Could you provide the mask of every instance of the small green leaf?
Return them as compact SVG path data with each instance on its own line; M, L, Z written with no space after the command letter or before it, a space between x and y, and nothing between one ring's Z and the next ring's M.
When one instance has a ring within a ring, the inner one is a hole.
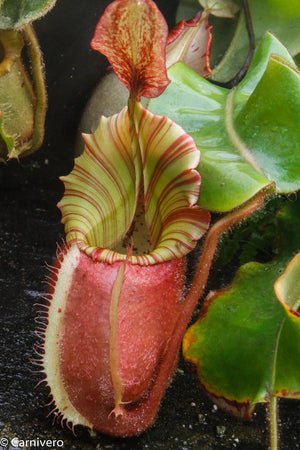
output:
M21 28L25 26L29 23L41 17L47 13L55 4L56 0L2 0L0 8L0 29Z
M299 201L286 207L278 218L279 230L279 241L282 245L280 253L274 261L268 264L248 263L240 268L231 286L222 291L210 293L203 305L199 320L186 333L183 345L184 356L187 361L196 365L201 384L216 401L220 398L220 407L244 417L249 416L256 402L266 402L271 394L280 397L300 398L300 317L296 310L299 304L300 290L299 282L300 276L299 254L294 256L300 244L300 237L297 227L300 218Z
M179 124L192 136L201 152L201 160L199 168L202 178L202 184L199 203L205 209L225 212L240 205L271 182L275 181L277 185L277 192L290 192L300 187L300 132L298 127L300 106L300 73L291 65L293 61L286 50L275 37L267 33L259 48L244 80L236 89L231 91L213 84L197 75L183 65L178 64L169 69L168 75L172 82L161 97L150 101L149 110L166 115ZM269 56L275 53L285 60Z

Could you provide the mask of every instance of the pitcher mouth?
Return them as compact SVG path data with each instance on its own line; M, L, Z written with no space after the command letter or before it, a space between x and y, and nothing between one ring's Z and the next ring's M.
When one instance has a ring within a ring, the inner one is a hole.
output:
M108 118L102 117L95 133L83 135L85 142L85 152L76 159L73 171L67 176L61 178L65 185L65 195L59 204L62 214L62 221L65 225L67 244L76 243L80 249L95 261L102 261L110 263L127 259L128 244L133 247L129 263L141 265L151 265L183 257L195 247L197 241L209 228L210 214L196 205L199 194L201 177L195 169L199 162L200 154L192 138L180 127L166 117L160 117L144 109L140 103L136 103L134 111L134 119L130 119L129 108L125 107L120 113ZM132 120L134 124L137 141L134 148L131 134Z
M138 221L134 219L131 227L134 231L130 230L123 238L110 248L104 248L94 245L90 245L86 238L76 239L71 240L71 244L76 244L80 250L90 257L93 261L104 262L111 264L118 262L125 261L134 265L147 266L161 263L182 257L188 253L193 249L194 245L192 247L180 239L168 239L168 244L164 244L164 234L162 230L160 239L155 248L151 244L151 237L146 225L140 221L141 229L136 229L135 225ZM191 220L197 221L202 214L198 207L190 208L189 213ZM207 219L208 213L203 210L203 220ZM170 223L173 219L170 216ZM176 222L176 213L174 219Z
M102 248L95 245L89 245L87 239L77 242L78 248L94 260L92 261L100 261L110 263L126 261L131 264L144 265L150 265L162 262L156 255L155 250L152 250L151 237L145 219L144 205L141 198L137 205L136 211L131 225L127 233L114 245L110 248Z
M128 256L125 252L123 253L117 251L113 249L103 248L96 247L87 245L84 241L77 241L76 244L80 250L90 257L93 261L98 262L105 262L111 264L118 262L126 261L130 264L143 266L147 266L156 264L160 264L177 258L176 254L170 255L170 249L168 248L159 247L149 253L139 254ZM188 253L191 249L186 249L181 242L176 242L177 250L183 253ZM127 248L130 250L130 247Z

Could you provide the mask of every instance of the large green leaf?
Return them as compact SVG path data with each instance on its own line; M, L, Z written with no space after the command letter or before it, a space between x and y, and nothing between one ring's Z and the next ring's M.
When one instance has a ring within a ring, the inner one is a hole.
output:
M247 75L237 88L231 91L215 85L199 76L182 64L178 64L169 69L168 76L172 81L161 97L151 100L148 107L151 111L166 115L179 124L192 136L201 152L201 160L199 168L202 178L202 184L199 203L203 208L224 212L240 205L271 182L276 181L277 192L289 192L300 188L300 133L299 129L300 109L300 79L298 70L292 66L293 60L285 48L273 35L267 33L256 53ZM271 55L278 54L280 58Z
M298 0L294 0L286 2L279 0L248 0L254 30L256 45L260 43L266 31L273 32L288 49L293 56L300 52L300 4ZM213 79L218 80L220 82L225 82L233 78L242 66L246 59L249 48L249 40L243 11L241 10L240 16L235 20L217 19L211 18L210 21L213 24L214 34L212 45L212 66L215 61L219 61L218 65L213 69ZM204 7L210 3L206 0L181 0L178 10L178 20L185 18L192 17L200 7L199 3ZM224 42L228 43L228 36L232 35L232 39L224 55ZM230 8L232 1L223 1L219 2L225 8L227 4ZM241 5L240 0L234 3ZM224 56L220 60L220 55Z
M17 28L21 28L44 15L54 6L56 0L2 0L0 8L0 29Z
M300 254L296 255L300 245L300 236L298 230L300 215L300 201L285 208L278 217L280 252L275 260L267 264L249 263L241 267L230 287L222 291L210 293L203 305L199 320L186 333L183 345L185 359L195 365L201 383L210 394L223 408L247 418L255 403L268 401L269 396L300 398L300 317L297 311L300 299Z

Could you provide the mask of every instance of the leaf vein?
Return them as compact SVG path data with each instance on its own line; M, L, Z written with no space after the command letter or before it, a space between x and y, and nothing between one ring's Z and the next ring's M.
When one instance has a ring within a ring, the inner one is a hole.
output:
M235 89L232 89L229 93L226 100L225 111L225 124L227 133L233 144L235 148L242 157L259 173L263 176L266 176L261 168L253 156L250 150L241 139L234 127L233 120L233 101L234 97Z

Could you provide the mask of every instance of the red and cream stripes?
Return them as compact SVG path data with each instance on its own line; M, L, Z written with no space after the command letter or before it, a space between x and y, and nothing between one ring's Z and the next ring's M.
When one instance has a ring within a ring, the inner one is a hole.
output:
M62 212L68 243L76 242L79 247L95 260L112 263L125 260L126 254L114 252L113 247L124 237L133 221L137 198L144 198L145 220L151 236L152 251L146 255L130 256L130 262L134 264L149 265L184 256L194 247L196 242L206 232L209 222L209 214L195 205L199 194L200 184L200 176L195 169L199 164L200 153L191 137L179 126L166 117L157 116L144 109L140 103L136 103L134 113L134 123L140 155L141 167L135 168L132 155L132 145L128 111L126 107L120 113L107 119L102 117L99 127L94 134L84 136L86 146L84 154L78 158L70 175L62 178L65 184L65 196L59 204ZM143 180L139 188L144 190L140 197L135 191L136 178Z

